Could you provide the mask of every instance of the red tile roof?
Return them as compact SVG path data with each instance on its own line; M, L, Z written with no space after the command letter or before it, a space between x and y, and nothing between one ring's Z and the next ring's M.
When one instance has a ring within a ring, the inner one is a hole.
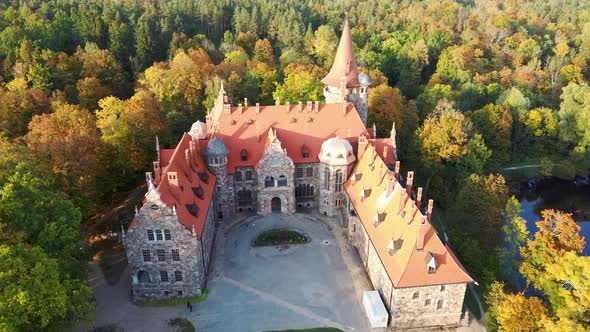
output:
M235 167L246 166L251 166L255 167L264 152L268 134L271 128L275 130L278 138L292 160L296 163L319 163L318 155L322 144L326 139L337 136L345 138L352 142L356 141L360 135L369 135L353 104L347 102L331 104L315 104L290 105L287 112L287 105L265 106L259 106L259 112L256 106L243 107L231 107L227 104L225 112L222 107L218 107L211 113L211 119L208 124L209 139L200 140L201 149L205 149L209 140L213 137L220 137L229 150L228 159L228 173L235 173ZM241 160L241 150L246 148L248 156L246 161ZM303 149L308 149L308 158L303 158ZM316 105L320 108L316 112Z
M194 229L198 238L201 238L215 186L216 178L209 170L198 149L198 142L191 144L192 137L185 133L175 149L160 150L160 169L165 170L160 178L154 175L154 182L160 195L160 199L169 207L175 206L180 223L190 230Z
M416 204L409 196L406 191L387 168L381 157L374 153L375 147L370 143L365 152L359 159L349 179L345 184L345 189L365 229L393 284L397 288L444 284L472 282L472 279L461 264L448 247L440 240L435 229L418 208ZM439 265L434 273L429 273L425 260L428 254L433 255ZM394 188L388 196L387 189L389 181L394 181L395 185L389 188Z
M350 88L359 86L358 76L359 74L357 64L355 59L351 33L349 25L347 20L344 27L333 64L329 73L321 81L326 85L339 88L342 81Z

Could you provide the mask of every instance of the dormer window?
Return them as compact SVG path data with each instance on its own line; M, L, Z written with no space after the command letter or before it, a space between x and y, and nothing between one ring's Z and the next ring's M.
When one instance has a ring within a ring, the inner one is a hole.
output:
M246 162L248 159L248 153L246 149L242 149L240 153L240 157L242 162Z
M425 261L428 273L435 273L438 266L438 263L435 257L429 252L428 252L425 258Z
M302 147L302 157L305 159L309 158L309 150L305 144L303 144Z
M386 213L384 212L380 212L382 213L377 213L375 216L375 221L380 222L380 223L385 221Z

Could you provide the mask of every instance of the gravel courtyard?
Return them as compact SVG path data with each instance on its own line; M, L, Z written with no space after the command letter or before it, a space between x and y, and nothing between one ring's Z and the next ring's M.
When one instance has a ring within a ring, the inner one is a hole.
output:
M328 219L323 223L306 215L273 214L263 217L252 217L226 229L220 229L212 271L208 286L210 293L206 301L194 307L194 312L186 317L192 320L199 331L265 331L270 330L319 327L336 327L346 331L365 331L369 329L360 302L359 289L355 289L353 279L355 264L347 264L347 260L353 259L348 251L342 252L337 237L328 225L337 221ZM311 238L311 242L303 245L254 248L251 243L264 231L277 228L285 228L297 230ZM341 231L339 227L334 225L334 231ZM359 281L366 282L361 274Z

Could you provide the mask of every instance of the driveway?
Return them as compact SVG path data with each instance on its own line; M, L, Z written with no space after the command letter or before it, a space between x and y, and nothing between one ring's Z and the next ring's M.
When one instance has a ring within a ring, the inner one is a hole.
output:
M364 276L354 269L350 270L351 251L341 250L341 239L331 229L340 231L339 226L328 224L336 220L327 219L323 222L305 215L272 214L267 216L250 218L232 227L220 230L209 286L209 297L205 302L195 305L195 311L187 317L192 320L199 331L260 331L322 327L336 327L346 331L365 331L369 329L360 302L359 290L353 278L366 283ZM303 245L280 247L253 248L250 243L263 231L275 228L287 228L297 230L311 238L311 242Z

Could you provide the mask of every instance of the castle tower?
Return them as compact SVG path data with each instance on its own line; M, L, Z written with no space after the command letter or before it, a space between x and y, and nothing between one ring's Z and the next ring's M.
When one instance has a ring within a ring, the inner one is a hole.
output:
M322 145L321 150L318 156L320 160L320 184L319 209L320 213L329 216L335 216L339 208L342 207L344 201L344 190L343 185L346 180L356 158L355 158L351 144L345 139L337 137L333 137L325 141Z
M228 176L227 161L227 155L229 151L221 139L217 137L213 137L208 144L205 153L207 160L208 167L211 171L217 177L217 181L215 190L216 216L218 220L227 219L235 210L234 202L233 198L234 194L234 185L231 177Z
M361 118L366 125L367 114L368 110L368 90L371 82L368 76L362 72L360 76L355 58L350 27L347 20L346 20L333 64L330 71L322 80L324 84L324 95L327 103L338 103L344 100L353 102Z

